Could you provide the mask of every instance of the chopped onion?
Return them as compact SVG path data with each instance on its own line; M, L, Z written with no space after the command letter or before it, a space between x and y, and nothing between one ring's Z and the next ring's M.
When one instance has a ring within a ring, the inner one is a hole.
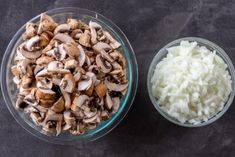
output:
M167 49L168 53L166 57L162 61L157 64L153 75L151 79L152 89L152 93L159 101L161 105L160 106L164 111L182 123L188 122L195 124L202 121L206 121L217 113L222 109L232 90L231 83L231 77L227 69L227 65L220 56L217 55L215 49L213 52L203 46L198 46L197 42L182 41L179 46L175 46Z

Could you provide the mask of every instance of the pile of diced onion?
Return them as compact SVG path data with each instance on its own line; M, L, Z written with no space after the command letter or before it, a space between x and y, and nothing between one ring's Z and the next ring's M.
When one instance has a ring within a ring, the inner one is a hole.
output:
M168 114L182 123L189 123L196 124L202 121L206 121L223 109L228 97L232 90L231 83L232 85L231 77L227 69L227 65L220 56L217 55L215 49L213 52L203 46L199 46L197 42L181 41L180 45L168 48L168 54L162 61L157 64L153 75L151 79L152 89L153 94L158 100L162 109Z

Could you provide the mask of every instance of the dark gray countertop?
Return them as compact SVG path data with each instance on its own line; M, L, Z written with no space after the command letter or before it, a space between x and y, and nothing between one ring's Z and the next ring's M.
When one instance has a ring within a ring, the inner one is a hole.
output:
M188 36L196 36L208 39L220 45L228 54L235 63L235 22L235 1L229 0L137 0L122 0L110 1L96 0L90 1L76 0L8 0L8 1L0 0L0 51L1 59L10 40L14 34L27 20L44 11L58 7L71 6L85 8L99 12L110 19L120 27L129 39L134 49L139 65L139 84L137 94L132 107L127 115L121 123L110 133L104 137L88 145L74 147L70 146L64 146L51 144L40 140L30 134L26 131L15 121L6 107L1 94L0 117L0 157L29 156L62 156L68 156L72 157L79 156L148 156L173 157L185 157L208 156L229 157L235 156L235 104L233 103L230 108L224 116L216 122L208 126L197 128L185 128L174 125L166 120L156 111L151 103L147 93L146 80L147 71L150 63L153 57L160 48L169 42L177 38Z

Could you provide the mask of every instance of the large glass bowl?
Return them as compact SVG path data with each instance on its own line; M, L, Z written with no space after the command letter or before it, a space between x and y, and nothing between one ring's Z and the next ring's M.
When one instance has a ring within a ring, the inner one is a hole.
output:
M212 123L218 119L226 112L233 101L235 93L235 72L234 67L230 59L223 49L221 48L217 45L205 39L200 38L196 37L186 37L184 38L178 39L171 42L158 51L158 52L153 59L150 65L147 78L147 86L149 95L152 102L154 106L161 115L165 118L171 122L180 126L189 127L198 127L207 125ZM152 92L152 88L151 79L153 75L156 66L162 59L166 57L167 53L168 53L167 48L179 45L182 40L192 41L196 41L197 42L199 46L204 46L208 48L210 50L216 50L216 54L220 56L228 66L227 70L231 76L232 84L232 91L228 98L227 102L224 105L223 109L210 118L208 121L203 121L203 120L199 123L195 124L187 123L189 122L181 123L176 119L172 117L165 112L164 112L160 106L159 102L154 96Z
M91 20L97 22L114 37L121 43L121 51L125 57L127 62L127 79L129 80L129 84L127 92L123 98L122 98L118 112L111 116L109 120L100 123L96 129L88 130L85 134L78 136L64 133L58 136L51 136L44 134L40 128L34 125L27 115L15 109L15 104L18 90L17 89L13 82L13 77L10 71L11 66L15 63L13 62L16 51L16 47L22 42L22 35L25 30L25 25L21 27L11 40L7 48L2 62L1 69L1 87L3 96L7 106L9 110L19 124L28 131L32 134L39 138L53 143L66 144L72 144L83 143L94 140L106 134L112 130L124 117L128 111L131 106L135 96L138 82L138 72L136 58L133 50L128 40L122 31L113 23L109 20L103 16L95 12L84 9L69 7L65 8L59 8L47 11L46 13L54 18L57 23L64 22L69 18L76 18L88 23ZM40 14L29 21L35 23L39 22Z

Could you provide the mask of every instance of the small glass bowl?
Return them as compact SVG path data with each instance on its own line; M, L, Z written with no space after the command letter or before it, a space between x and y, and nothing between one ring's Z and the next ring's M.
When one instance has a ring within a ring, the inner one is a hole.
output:
M16 48L22 41L22 35L25 30L25 25L21 27L11 40L8 46L4 55L1 67L1 88L4 99L9 110L16 120L21 126L32 134L41 139L52 143L63 144L72 144L84 143L95 140L103 136L109 132L124 118L128 111L131 106L135 96L138 83L138 69L135 55L133 50L128 40L122 31L113 23L108 19L101 15L95 12L84 9L71 7L64 8L59 8L47 11L46 13L51 16L57 23L64 22L69 18L79 19L87 23L91 20L97 22L106 30L111 33L112 36L120 42L122 46L120 50L126 58L127 64L127 77L129 84L127 92L121 101L119 109L115 114L111 116L109 120L101 122L95 129L89 130L84 134L79 136L72 135L68 133L63 133L58 136L53 136L47 135L43 132L41 128L36 126L29 118L27 114L20 112L15 109L16 96L18 91L16 87L13 82L13 77L10 71L10 67L14 64L14 57L16 52ZM40 14L29 21L35 23L39 22Z
M158 52L153 59L150 65L147 78L147 86L149 95L152 102L157 111L165 118L171 122L180 126L187 127L198 127L208 125L212 123L218 119L226 112L233 101L235 93L235 72L234 67L230 59L223 49L221 48L217 45L205 39L200 38L196 37L184 37L186 38L181 38L173 41L168 44L159 50ZM228 98L228 99L224 106L222 110L217 113L207 121L202 121L196 124L192 124L187 122L183 123L180 122L176 119L172 117L161 109L159 102L153 95L151 87L152 87L151 80L152 77L156 66L163 58L165 58L168 52L166 49L170 47L179 45L182 40L186 40L192 42L192 41L196 41L197 42L199 46L204 46L208 48L210 50L216 50L216 54L220 56L225 62L228 66L227 71L228 69L230 76L231 74L232 86L232 91Z

